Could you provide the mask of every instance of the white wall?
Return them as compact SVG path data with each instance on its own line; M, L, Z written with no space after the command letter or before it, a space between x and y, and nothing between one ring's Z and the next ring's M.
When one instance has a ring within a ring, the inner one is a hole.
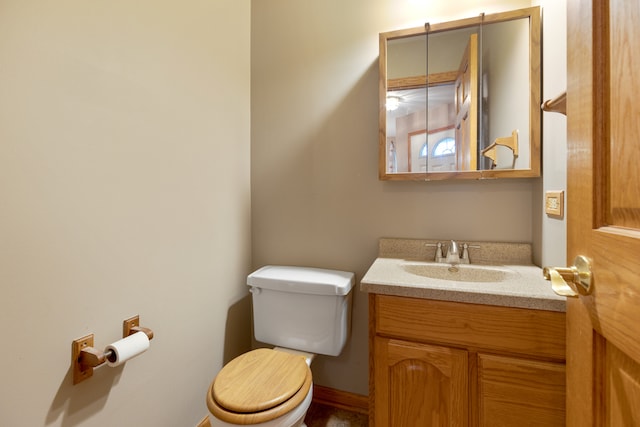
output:
M540 223L541 233L535 236L540 238L537 262L541 265L550 266L567 266L566 252L566 212L562 219L547 216L544 212L544 191L564 190L566 203L566 175L567 155L566 116L558 113L552 113L544 112L543 117L543 180L541 184L540 197L534 202L536 209L541 214L533 216ZM538 2L543 9L543 90L542 97L543 101L554 98L566 91L567 83L566 42L567 36L566 31L567 11L566 0L542 0Z
M540 179L461 182L382 182L377 179L378 152L378 33L475 15L531 6L531 1L446 1L432 2L405 0L355 0L345 1L254 0L252 4L252 242L253 268L268 264L306 265L354 271L359 280L376 257L379 237L404 237L522 242L539 242L540 220ZM312 367L315 383L361 394L368 394L367 295L356 290L352 339L342 355L336 358L318 357Z
M61 1L5 0L0 3L0 334L4 342L0 356L0 426L193 426L206 414L205 395L209 383L224 361L250 345L245 279L250 267L250 2L246 0L179 1L65 0ZM91 379L72 387L70 361L72 340L93 332L98 348L120 338L123 319L136 314L156 333L149 351L119 368L98 368Z

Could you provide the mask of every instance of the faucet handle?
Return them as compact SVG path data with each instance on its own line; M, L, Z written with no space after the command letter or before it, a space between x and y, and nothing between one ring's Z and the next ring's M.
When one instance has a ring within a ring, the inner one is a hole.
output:
M430 247L436 247L435 258L434 256L434 261L438 263L443 261L444 259L442 251L442 245L441 241L436 243L425 243L425 246Z
M463 246L463 252L462 256L461 263L468 264L469 262L469 255L468 251L469 245L466 243L464 243Z
M463 246L463 251L462 256L461 263L469 264L470 262L468 249L471 248L480 248L480 246L478 245L470 245L467 243L465 243L461 246Z

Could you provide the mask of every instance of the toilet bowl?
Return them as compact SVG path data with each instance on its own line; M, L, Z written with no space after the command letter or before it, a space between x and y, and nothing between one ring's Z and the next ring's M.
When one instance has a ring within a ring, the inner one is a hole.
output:
M304 417L312 401L313 387L310 366L314 354L337 356L343 349L350 333L352 290L354 283L354 273L306 267L274 266L264 266L248 276L247 281L252 297L254 336L259 342L280 346L273 349L262 348L250 351L237 357L223 367L212 382L207 394L207 405L213 417L211 421L212 426L229 426L245 425L263 427L293 427L304 426Z
M247 425L265 427L295 427L304 425L304 418L312 400L312 376L305 356L280 349L266 349L262 348L248 352L234 359L225 366L211 383L207 395L207 406L214 417L211 421L212 426L230 426Z

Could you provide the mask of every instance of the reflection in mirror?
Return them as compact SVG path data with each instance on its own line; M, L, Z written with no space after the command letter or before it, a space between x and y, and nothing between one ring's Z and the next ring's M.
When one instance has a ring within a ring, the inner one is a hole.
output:
M537 7L422 27L380 34L380 178L388 180L467 179L502 177L527 177L540 176L540 45L540 11Z

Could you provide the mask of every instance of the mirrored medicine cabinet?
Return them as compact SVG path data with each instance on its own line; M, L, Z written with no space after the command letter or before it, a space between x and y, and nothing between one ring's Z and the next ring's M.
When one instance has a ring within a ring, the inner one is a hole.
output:
M429 180L540 177L541 116L540 101L541 30L539 6L506 12L388 32L380 33L379 80L379 179L384 180Z

